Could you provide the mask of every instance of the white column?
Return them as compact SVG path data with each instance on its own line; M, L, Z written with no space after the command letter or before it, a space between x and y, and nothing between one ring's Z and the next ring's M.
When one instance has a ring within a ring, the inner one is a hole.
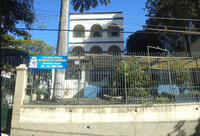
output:
M14 104L13 106L12 117L11 129L13 126L13 124L18 123L20 118L20 109L22 104L23 106L23 101L25 97L25 91L27 84L27 68L25 64L20 64L20 66L16 67L17 74L15 86ZM12 128L11 130L11 135L15 135L13 134L12 133Z

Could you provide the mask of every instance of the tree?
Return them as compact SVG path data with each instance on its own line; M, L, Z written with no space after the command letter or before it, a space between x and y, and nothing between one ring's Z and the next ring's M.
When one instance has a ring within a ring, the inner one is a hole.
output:
M11 49L15 49L24 51L30 54L31 55L54 55L55 53L55 47L48 44L42 40L36 39L12 39L12 40L11 44L7 45L7 44L1 47L2 49L6 48ZM8 37L13 37L9 35L8 35Z
M155 85L156 81L152 81L151 79L151 75L146 73L143 71L139 60L133 56L133 57L128 60L121 60L121 64L114 77L115 77L115 80L117 87L123 89L122 91L122 95L124 96L126 91L125 88L127 88L127 95L130 96L143 97L147 97L151 96L150 87Z
M30 38L31 36L28 32L24 30L20 30L16 28L16 26L17 24L22 23L29 29L35 18L35 15L33 9L33 0L1 0L1 26L0 30L1 34L1 43L5 43L2 45L7 45L13 43L14 41L13 42L14 37L12 36L21 36L26 39ZM6 35L9 33L11 33L11 35Z
M182 64L181 62L182 60L175 61L171 60L170 64L170 68L171 76L174 81L174 82L179 88L179 90L180 94L184 94L186 89L187 90L193 91L192 86L192 82L190 78L190 70L186 68L187 65L186 64Z
M198 28L200 27L200 22L185 20L180 20L181 17L181 19L200 19L200 10L199 3L200 5L200 0L184 0L186 1L178 0L147 0L146 5L146 9L148 13L147 16L149 17L153 17L153 19L151 18L146 22L150 24L151 25L147 25L147 28L157 28L165 30L171 30L180 31L178 30L186 31L186 27L190 24L188 23L191 22ZM187 51L190 52L189 44L188 39L188 34L178 34L172 33L167 35L165 32L159 32L158 38L159 38L165 42L170 44L173 50L176 50L184 44L182 43L186 43L187 47ZM174 19L162 19L162 17L165 18L176 18ZM170 41L174 41L174 44L169 43L169 42ZM178 18L179 18L179 19L175 19Z
M160 45L160 41L155 37L154 38L154 34L150 34L145 32L146 31L138 31L135 33L130 35L126 41L126 45L125 50L127 53L134 52L147 52L147 46L152 46L156 47ZM160 52L160 50L151 49L150 51L153 52Z
M135 33L130 35L126 41L126 44L125 51L129 53L130 52L147 52L147 48L148 44L144 36L144 33L141 33L145 31L138 31Z
M16 43L18 43L18 44L14 46L10 46L10 48L21 50L22 50L30 54L31 55L54 55L55 53L55 47L48 44L42 40L36 39L28 40L20 39L16 39Z
M182 47L183 45L181 44L183 44L181 36L182 36L181 34L173 33L164 32L160 31L156 32L154 31L153 33L151 29L156 29L167 30L165 26L156 24L159 22L155 19L151 18L147 20L146 19L146 24L148 25L144 26L144 27L146 34L147 35L145 35L149 45L153 46L155 45L161 47L159 48L168 49L170 51L179 51L183 49Z
M200 10L199 3L200 5L200 0L184 0L186 1L178 0L147 0L145 9L149 12L147 15L149 17L158 17L173 18L192 19L200 19ZM188 24L189 20L179 20L173 19L175 20L169 20L157 19L157 22L160 22L160 25L162 22L162 25L167 24L169 25L174 23L178 25L178 26L182 26L186 27ZM193 22L198 28L200 27L197 22ZM175 26L177 25L173 25L171 26Z
M1 49L5 49L3 48L10 49L15 49L24 51L30 54L31 55L54 55L55 53L55 47L52 46L43 41L44 40L34 39L30 40L26 39L13 39L11 43L12 43L11 45L1 46ZM13 65L9 64L9 62L4 62L5 61L1 60L1 70L3 71L10 72L14 72L15 70L15 66L11 66ZM11 37L9 34L8 37Z
M83 12L85 10L86 11L90 10L91 7L94 8L98 6L99 4L104 5L108 5L106 4L110 3L110 0L72 0L71 3L73 5L73 9L76 11L79 9L80 12Z

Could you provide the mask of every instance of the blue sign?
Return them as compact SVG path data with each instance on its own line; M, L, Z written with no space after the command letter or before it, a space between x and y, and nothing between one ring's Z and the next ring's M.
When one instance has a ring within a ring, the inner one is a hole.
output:
M29 56L29 61L28 68L31 69L67 69L67 56Z

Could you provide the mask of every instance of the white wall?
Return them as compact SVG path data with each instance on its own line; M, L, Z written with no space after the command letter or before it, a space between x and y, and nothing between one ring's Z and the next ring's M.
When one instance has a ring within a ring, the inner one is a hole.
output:
M84 51L87 52L85 51L90 51L90 49L94 46L100 46L101 47L103 51L108 51L109 47L113 45L117 45L121 50L122 52L124 50L123 45L124 47L124 43L95 43L97 44L93 43L88 43L86 44L69 44L69 52L72 52L73 48L79 46L83 47Z
M58 105L25 105L21 106L19 117L20 116L19 121L12 124L11 132L11 136L18 135L22 136L26 135L49 136L56 135L63 136L96 135L113 135L118 136L122 135L131 136L137 135L142 136L164 136L168 135L173 136L178 135L179 131L184 131L186 135L192 135L198 131L198 120L200 117L200 103L185 103L181 104L156 104L152 106L138 105L78 105L74 106Z
M85 33L85 37L77 37L79 38L73 37L73 31L69 32L69 50L67 51L71 52L75 46L79 46L83 47L86 52L90 51L90 48L95 45L98 45L102 47L103 51L108 51L108 46L115 45L116 45L122 50L120 51L124 51L124 43L107 43L105 42L120 41L124 41L123 33L119 33L121 34L117 37L108 37L108 35L107 30L109 25L114 23L118 25L120 29L120 32L123 32L123 19L113 19L116 18L123 18L122 13L117 12L115 13L111 13L106 12L106 13L89 14L89 13L84 14L74 13L70 14L70 30L73 30L75 26L79 25L83 25L86 31ZM94 25L97 24L101 26L103 31L102 33L102 37L94 38L90 37L90 31L92 26ZM80 42L95 42L93 43L82 43ZM102 19L103 20L98 20L98 19ZM98 43L98 42L102 42L103 43ZM71 43L75 43L76 44L71 44Z

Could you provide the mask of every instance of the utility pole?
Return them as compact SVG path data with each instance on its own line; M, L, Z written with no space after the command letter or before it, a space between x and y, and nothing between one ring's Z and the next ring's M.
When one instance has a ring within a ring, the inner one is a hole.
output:
M59 30L57 46L57 55L62 56L66 56L67 36L67 31L62 31L68 29L68 25L69 5L69 0L61 0L61 6L59 22ZM63 98L64 97L65 81L65 69L57 69L55 73L54 88L53 96L55 97L56 96Z

